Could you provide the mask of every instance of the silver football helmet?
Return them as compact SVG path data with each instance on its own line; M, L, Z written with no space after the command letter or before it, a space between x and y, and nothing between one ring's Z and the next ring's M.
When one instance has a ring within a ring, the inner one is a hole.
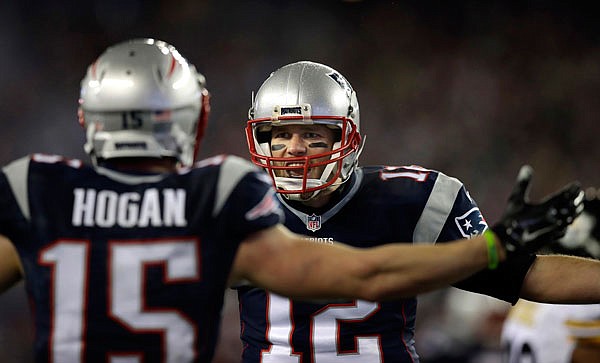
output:
M344 76L329 66L309 61L302 61L287 65L275 71L267 78L253 98L246 129L247 140L252 161L267 171L272 178L278 192L290 199L301 200L311 199L327 188L332 189L347 181L357 166L361 145L359 106L356 93ZM331 151L315 155L288 158L272 156L270 147L271 133L273 127L291 124L309 125L314 124L325 124L340 134ZM329 157L324 170L319 179L312 179L307 177L311 164L316 166L316 159ZM305 173L302 178L276 176L276 170L299 170L301 167Z
M106 49L93 64L89 66L81 84L78 115L80 124L85 128L87 139L84 148L93 161L125 157L176 158L184 167L193 164L207 122L209 110L209 94L205 86L205 78L171 45L155 39L135 39L120 43Z

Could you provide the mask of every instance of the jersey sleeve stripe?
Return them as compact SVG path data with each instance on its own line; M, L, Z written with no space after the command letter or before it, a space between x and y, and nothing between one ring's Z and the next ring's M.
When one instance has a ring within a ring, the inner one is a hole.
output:
M453 207L456 197L462 186L462 184L458 179L450 177L442 173L439 173L422 213L415 227L413 234L413 241L416 243L422 243L436 241Z
M567 320L565 323L570 332L570 335L577 338L592 338L596 339L600 342L600 320L585 321L571 320Z

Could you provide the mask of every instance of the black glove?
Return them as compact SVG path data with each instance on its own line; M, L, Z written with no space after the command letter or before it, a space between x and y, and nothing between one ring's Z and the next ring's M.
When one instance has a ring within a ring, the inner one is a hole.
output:
M551 243L564 236L567 226L583 211L583 199L584 195L578 183L571 183L552 195L548 196L538 204L529 204L528 193L534 169L526 165L520 169L515 186L509 198L505 212L498 223L490 228L499 237L508 254L520 250L530 253L534 252L543 246Z

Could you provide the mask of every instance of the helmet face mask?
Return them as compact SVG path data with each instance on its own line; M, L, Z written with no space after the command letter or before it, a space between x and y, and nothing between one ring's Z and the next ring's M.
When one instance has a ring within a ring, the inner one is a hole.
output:
M175 48L164 42L151 39L134 39L110 47L90 66L81 84L79 122L86 130L85 151L91 156L93 161L133 157L156 158L174 158L187 167L193 163L206 125L209 111L209 94L205 87L204 77L178 53Z
M356 95L349 84L342 75L328 66L311 62L298 62L283 67L272 74L262 85L253 101L246 129L247 140L252 162L264 168L272 178L277 191L289 199L300 200L312 199L324 190L333 190L346 181L356 168L361 145L361 136L359 130L359 110ZM333 130L337 137L331 149L322 153L289 157L274 157L271 152L271 131L278 126L289 125L313 125L322 124ZM309 171L318 167L324 167L320 177L310 177ZM292 171L299 177L291 177L280 176Z

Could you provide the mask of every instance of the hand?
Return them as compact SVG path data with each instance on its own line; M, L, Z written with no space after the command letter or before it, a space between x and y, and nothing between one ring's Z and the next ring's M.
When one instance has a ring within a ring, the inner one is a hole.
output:
M497 235L508 253L514 252L518 250L524 250L531 253L536 251L543 246L551 243L564 236L567 226L583 211L583 199L584 195L578 183L572 183L546 198L538 204L531 204L528 199L528 193L534 169L526 165L520 169L515 186L509 198L505 212L498 223L490 228Z

